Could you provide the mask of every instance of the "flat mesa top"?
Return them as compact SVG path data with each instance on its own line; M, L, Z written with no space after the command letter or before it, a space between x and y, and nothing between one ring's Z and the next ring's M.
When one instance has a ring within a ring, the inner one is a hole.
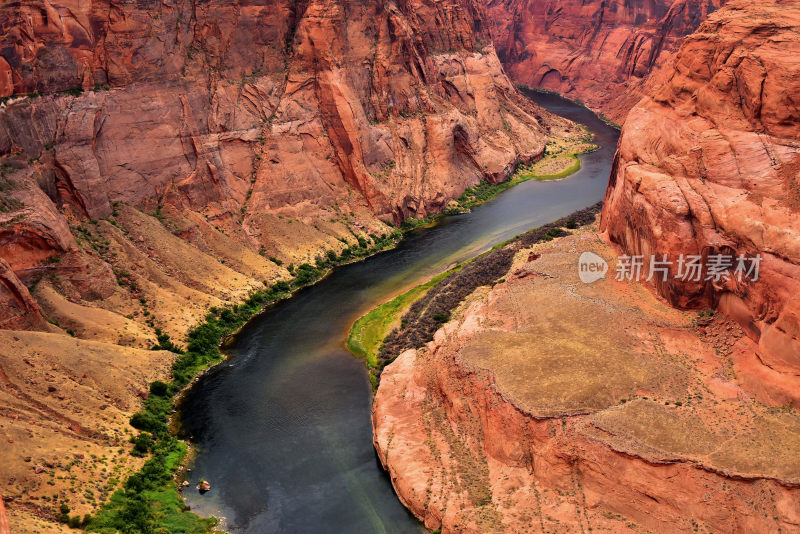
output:
M615 251L588 231L520 252L505 282L495 286L488 296L476 300L458 317L459 323L444 343L470 366L492 374L499 392L521 410L537 418L579 416L579 431L616 449L657 461L696 461L711 469L742 476L767 476L789 481L800 481L800 418L790 411L769 407L748 399L736 381L735 362L754 349L736 326L718 319L698 329L696 314L673 310L654 296L644 285L614 281L613 274L587 285L578 280L578 256L588 249L612 263ZM541 255L531 261L533 251Z

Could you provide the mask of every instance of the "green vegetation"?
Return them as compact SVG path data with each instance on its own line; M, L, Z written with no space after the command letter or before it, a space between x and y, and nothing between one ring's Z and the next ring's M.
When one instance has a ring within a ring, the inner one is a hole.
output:
M581 164L577 155L593 151L599 148L592 142L592 134L585 128L583 134L572 139L552 141L547 144L542 159L530 165L521 165L510 179L504 182L496 183L490 183L484 180L475 186L466 189L456 202L455 206L451 206L445 213L452 214L465 212L478 205L485 203L504 191L519 184L532 179L542 181L560 179L570 175L580 170ZM414 220L411 224L418 225L430 223L426 218L422 220Z
M488 201L504 191L519 184L532 179L539 181L543 181L560 179L570 175L580 170L581 166L580 160L573 154L560 157L564 158L569 158L573 160L570 166L559 172L551 174L538 174L527 167L522 167L508 180L504 182L493 184L483 180L479 184L465 190L461 197L457 200L458 208L448 210L448 214L463 212Z
M401 224L401 229L405 232L420 228L432 226L435 223L442 217L445 215L459 213L448 210L440 213L431 214L423 218L418 218L410 217L404 220Z
M378 365L378 356L383 340L389 333L394 325L413 303L423 296L428 290L453 271L448 271L437 276L424 284L417 286L387 302L380 305L356 321L349 333L346 345L349 351L358 357L365 359L372 383L376 384Z
M462 210L468 210L476 206L484 203L490 200L502 192L531 178L522 178L515 175L509 181L493 184L483 180L475 186L466 189L457 201L458 207Z
M477 185L467 188L458 199L454 202L443 212L429 215L423 218L409 218L403 221L401 229L405 231L431 226L443 216L468 212L472 208L487 202L503 192L519 184L532 179L542 181L561 179L580 170L581 164L576 155L598 149L596 145L590 143L591 135L588 131L582 137L572 140L566 144L548 143L545 154L542 160L529 166L520 166L508 181L492 183L482 179ZM556 168L556 172L547 172L551 168Z
M157 337L158 344L153 346L151 350L165 350L180 354L183 352L175 343L171 341L170 336L163 332L159 328L155 328L155 333ZM154 382L151 386L151 390L153 385L158 382Z
M67 522L79 524L89 532L114 533L208 533L218 521L214 518L204 518L190 512L180 497L173 475L185 459L186 445L171 434L170 417L175 410L175 397L200 373L224 359L219 347L224 339L236 332L253 316L266 307L290 296L292 292L312 284L324 276L332 267L360 259L395 245L402 236L400 229L384 235L356 236L356 243L341 240L346 246L339 255L331 250L316 258L315 262L288 266L294 277L289 281L280 281L253 292L241 303L222 308L214 307L209 310L204 321L188 332L185 350L174 343L166 333L156 329L157 343L152 349L173 351L177 356L172 366L171 378L168 382L157 381L150 384L150 395L144 400L142 409L131 417L130 424L140 432L131 439L133 446L131 454L148 458L143 467L125 482L100 509L94 517L74 518L67 516ZM406 343L416 344L417 338L424 339L442 323L448 321L454 304L479 285L490 283L504 274L510 261L509 252L499 250L471 263L462 277L452 278L462 265L384 304L357 321L348 339L348 348L367 361L371 379L375 385L382 367L391 360L383 352L392 352ZM519 178L502 184L482 183L468 190L459 202L460 207L467 209L524 180ZM392 330L396 337L389 348L384 345L388 334L400 317L399 327ZM120 284L133 284L128 273L115 271ZM403 226L408 229L432 222L438 215ZM541 238L546 238L545 233L553 228L545 226Z
M37 92L39 91L35 91L27 94L16 94L3 97L0 97L0 105L1 105L11 100L20 98L25 97L33 99L33 98L37 98L41 95Z
M559 159L572 160L572 163L561 171L550 174L537 174L534 172L522 174L519 177L520 182L530 179L534 179L538 181L544 181L562 179L580 170L581 166L580 159L574 154L570 154L563 156Z
M172 366L170 382L156 381L150 384L150 395L144 400L142 409L131 417L130 424L140 432L132 438L133 448L131 454L139 457L149 456L142 469L127 480L100 509L95 517L74 520L85 526L88 532L154 534L162 532L191 534L209 532L217 522L215 518L203 518L189 511L178 493L173 475L186 457L186 445L172 435L169 425L170 416L175 410L175 396L201 372L225 358L219 348L223 340L238 330L253 316L266 307L290 296L291 292L312 284L325 275L328 270L338 265L364 257L394 245L401 236L399 230L387 235L365 237L357 236L357 243L350 245L339 255L331 251L317 258L315 264L303 263L296 267L291 266L295 277L290 281L280 281L250 294L244 302L223 308L214 307L209 310L204 321L189 332L185 351L173 342L168 335L159 329L155 331L158 341L153 350L168 350L178 355ZM116 272L119 279L125 278L122 272ZM72 522L73 518L68 517L66 522Z
M598 117L604 122L608 125L618 130L621 130L622 126L603 114L601 113L597 113Z
M80 86L76 86L63 91L61 93L65 95L74 96L79 96L83 93L83 89Z
M0 167L0 213L6 213L11 211L15 211L24 207L24 203L10 196L11 192L17 189L17 184L6 177L6 174L11 170L11 166L4 162Z

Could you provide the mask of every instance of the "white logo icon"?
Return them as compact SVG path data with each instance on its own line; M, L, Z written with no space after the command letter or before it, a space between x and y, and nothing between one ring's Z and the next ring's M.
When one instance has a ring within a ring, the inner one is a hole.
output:
M578 266L578 272L580 280L584 283L589 284L603 278L608 270L608 263L600 256L592 252L586 252L582 253L579 259Z

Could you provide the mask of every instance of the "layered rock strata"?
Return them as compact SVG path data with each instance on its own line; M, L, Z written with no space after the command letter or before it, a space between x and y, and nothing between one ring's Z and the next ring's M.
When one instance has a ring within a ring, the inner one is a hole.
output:
M667 256L674 263L667 281L656 280L656 289L671 305L683 308L716 308L734 318L755 343L765 396L778 403L800 406L800 297L800 121L800 7L797 3L774 0L755 4L737 1L711 16L696 33L686 39L676 59L674 71L662 89L641 101L630 113L622 133L602 215L602 230L628 254ZM735 275L738 259L721 280L678 276L677 265L680 256L701 256L705 265L716 255L759 259L758 278Z
M79 464L84 480L98 481L92 499L81 497L82 487L56 482L58 492L79 504L72 513L92 511L108 494L101 463L85 460L105 447L130 448L123 436L127 416L136 409L136 395L148 379L168 377L168 354L134 351L154 345L156 327L180 344L188 328L203 319L209 307L234 304L254 289L290 277L290 268L355 244L357 237L386 234L406 217L421 217L442 209L468 186L507 179L519 163L538 159L549 139L576 134L577 126L543 111L519 95L504 73L492 46L483 8L469 0L447 0L434 5L422 2L202 2L179 0L113 3L30 0L0 6L0 327L41 332L33 343L24 332L2 363L9 380L0 390L16 399L0 416L9 441L0 484L16 531L37 530L39 518L55 520L52 482L66 476L58 470ZM117 366L120 359L126 367L114 391L92 380L93 373ZM60 389L74 385L88 398L111 396L112 401L79 407ZM106 344L91 361L77 362L69 354L89 350L84 343ZM62 416L79 421L85 434L58 427ZM113 456L125 473L137 463L126 454ZM44 444L53 454L24 459ZM52 378L57 391L37 391ZM22 354L35 366L17 368Z
M578 99L622 125L628 110L661 81L664 73L671 71L671 62L683 38L694 31L707 16L724 4L724 0L661 0L641 2L595 0L589 1L490 0L487 4L495 43L501 60L514 81L532 87L557 91L573 99Z

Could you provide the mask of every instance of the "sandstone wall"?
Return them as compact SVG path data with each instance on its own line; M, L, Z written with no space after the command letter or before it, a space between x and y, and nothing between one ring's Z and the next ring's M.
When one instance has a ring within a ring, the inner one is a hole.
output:
M571 98L584 101L590 108L600 111L621 124L630 108L660 80L662 69L669 69L672 58L683 37L693 32L706 17L721 6L725 0L663 0L630 2L621 0L562 1L546 0L491 0L487 3L495 44L500 58L514 81L525 85L557 91Z
M587 285L579 280L576 266L581 252L590 251L611 262L616 252L593 232L582 231L519 252L509 273L491 288L476 291L424 347L403 352L384 370L373 407L374 444L402 502L429 527L446 533L465 532L792 532L800 527L800 464L797 460L800 417L781 400L763 396L764 384L751 374L754 344L734 323L719 316L699 322L696 314L673 309L637 282L620 282L611 277Z
M669 254L674 262L680 254L762 256L758 281L732 276L726 281L685 282L672 276L666 283L658 283L657 290L674 306L689 308L716 307L735 318L758 345L758 355L765 368L779 375L794 376L800 373L800 255L800 195L800 145L800 30L800 6L795 2L772 0L755 4L741 1L733 2L709 18L696 33L686 39L677 55L674 71L662 89L641 101L630 113L624 126L604 205L601 225L612 241L631 254Z
M2 188L12 198L0 210L0 255L25 284L44 261L76 247L70 230L79 220L109 218L115 205L126 204L154 212L169 206L199 214L249 248L279 256L288 243L275 240L274 218L298 219L307 229L288 246L335 241L343 235L381 229L380 220L397 223L410 216L423 216L440 210L478 180L500 181L508 178L518 163L539 157L549 136L559 136L574 126L545 112L520 96L506 77L491 44L483 8L469 1L451 0L439 4L317 1L309 2L176 2L25 2L4 5L1 11L4 94L12 95L0 110L0 154L3 158ZM27 295L7 299L17 308L30 308Z

